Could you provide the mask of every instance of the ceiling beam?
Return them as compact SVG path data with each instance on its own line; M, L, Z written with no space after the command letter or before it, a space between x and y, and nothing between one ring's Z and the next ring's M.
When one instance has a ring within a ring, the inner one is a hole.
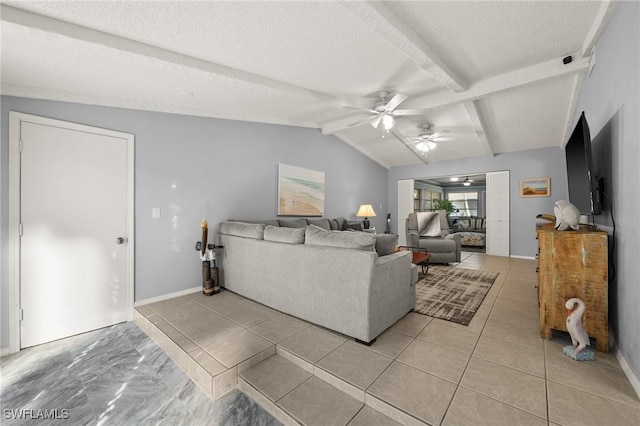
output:
M403 143L406 148L410 150L413 154L426 164L430 164L430 162L426 155L417 152L417 150L413 144L394 126L390 131L399 141Z
M344 108L356 108L359 107L337 97L255 74L158 47L56 19L10 7L5 5L0 5L0 15L2 20L26 27L60 35L80 41L96 44L142 56L152 58L166 62L207 72L232 80L239 81L255 86L260 87L265 91L274 90L312 101L325 103L329 106Z
M387 6L382 2L352 1L338 3L350 12L373 30L376 34L380 36L443 84L450 89L457 92L466 90L467 86L463 79L459 76L442 60L436 55L413 29L404 22Z
M485 155L490 156L494 156L495 154L486 134L486 128L485 122L481 115L479 110L479 106L477 101L473 101L467 102L464 105L468 113L472 123L477 136L482 146Z
M574 59L570 64L564 64L562 57L485 79L472 84L467 91L457 93L449 91L443 91L433 94L427 94L410 97L404 104L408 110L412 108L426 111L477 100L484 97L505 91L563 77L589 70L591 57Z
M615 11L617 6L617 0L607 0L605 1L601 1L595 18L584 40L580 53L580 57L586 57L591 55L591 50L595 45L601 34L604 30Z

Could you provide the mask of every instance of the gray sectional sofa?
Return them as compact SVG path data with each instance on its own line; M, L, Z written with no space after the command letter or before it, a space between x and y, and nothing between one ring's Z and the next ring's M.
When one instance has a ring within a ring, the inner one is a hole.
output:
M308 225L303 228L234 222L222 222L219 229L223 252L221 258L221 283L225 288L269 307L368 343L414 308L417 272L411 261L411 252L392 252L396 237L391 235L379 236L363 232L326 230L314 225Z

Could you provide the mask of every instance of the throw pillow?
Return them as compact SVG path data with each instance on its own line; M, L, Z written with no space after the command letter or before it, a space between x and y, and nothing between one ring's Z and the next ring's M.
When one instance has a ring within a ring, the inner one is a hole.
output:
M330 219L329 222L331 231L332 230L340 230L341 228L341 227L336 219Z
M376 239L374 234L359 232L328 231L310 224L306 229L305 236L305 244L322 246L337 247L361 250L366 251L373 251L375 245Z
M470 224L469 221L470 220L458 220L457 225L458 229L469 229Z
M394 253L395 248L397 245L398 235L392 234L376 234L375 236L376 238L375 249L379 256L385 256Z
M356 221L345 221L344 230L348 230L361 231L363 230L362 222Z
M264 234L265 224L253 224L237 222L224 222L220 224L220 233L226 235L234 236L264 240Z
M306 221L308 225L313 225L317 226L326 230L331 230L330 223L328 219L307 219Z
M339 217L335 219L338 225L337 231L338 230L344 230L345 228L346 219L343 217Z
M278 220L279 224L280 227L297 228L305 228L307 225L306 219L302 218L301 219L293 220Z
M292 244L300 244L304 243L305 237L305 228L297 228L277 227L267 225L264 230L264 240Z

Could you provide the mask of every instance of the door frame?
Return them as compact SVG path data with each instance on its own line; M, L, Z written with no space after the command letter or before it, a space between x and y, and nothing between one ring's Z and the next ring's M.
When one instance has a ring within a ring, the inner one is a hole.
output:
M127 142L127 251L126 292L127 320L132 322L134 314L134 264L135 244L134 223L135 219L134 212L135 195L134 190L135 163L134 158L134 135L65 121L10 111L9 116L9 245L9 346L9 353L14 353L20 351L20 221L21 214L20 197L20 177L21 173L20 152L20 130L22 122L44 125L123 139Z

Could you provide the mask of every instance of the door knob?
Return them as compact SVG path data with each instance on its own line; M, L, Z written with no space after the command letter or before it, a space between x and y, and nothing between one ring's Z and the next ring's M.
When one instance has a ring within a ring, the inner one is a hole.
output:
M127 239L123 237L119 237L116 239L116 243L119 244L123 244L126 240Z

